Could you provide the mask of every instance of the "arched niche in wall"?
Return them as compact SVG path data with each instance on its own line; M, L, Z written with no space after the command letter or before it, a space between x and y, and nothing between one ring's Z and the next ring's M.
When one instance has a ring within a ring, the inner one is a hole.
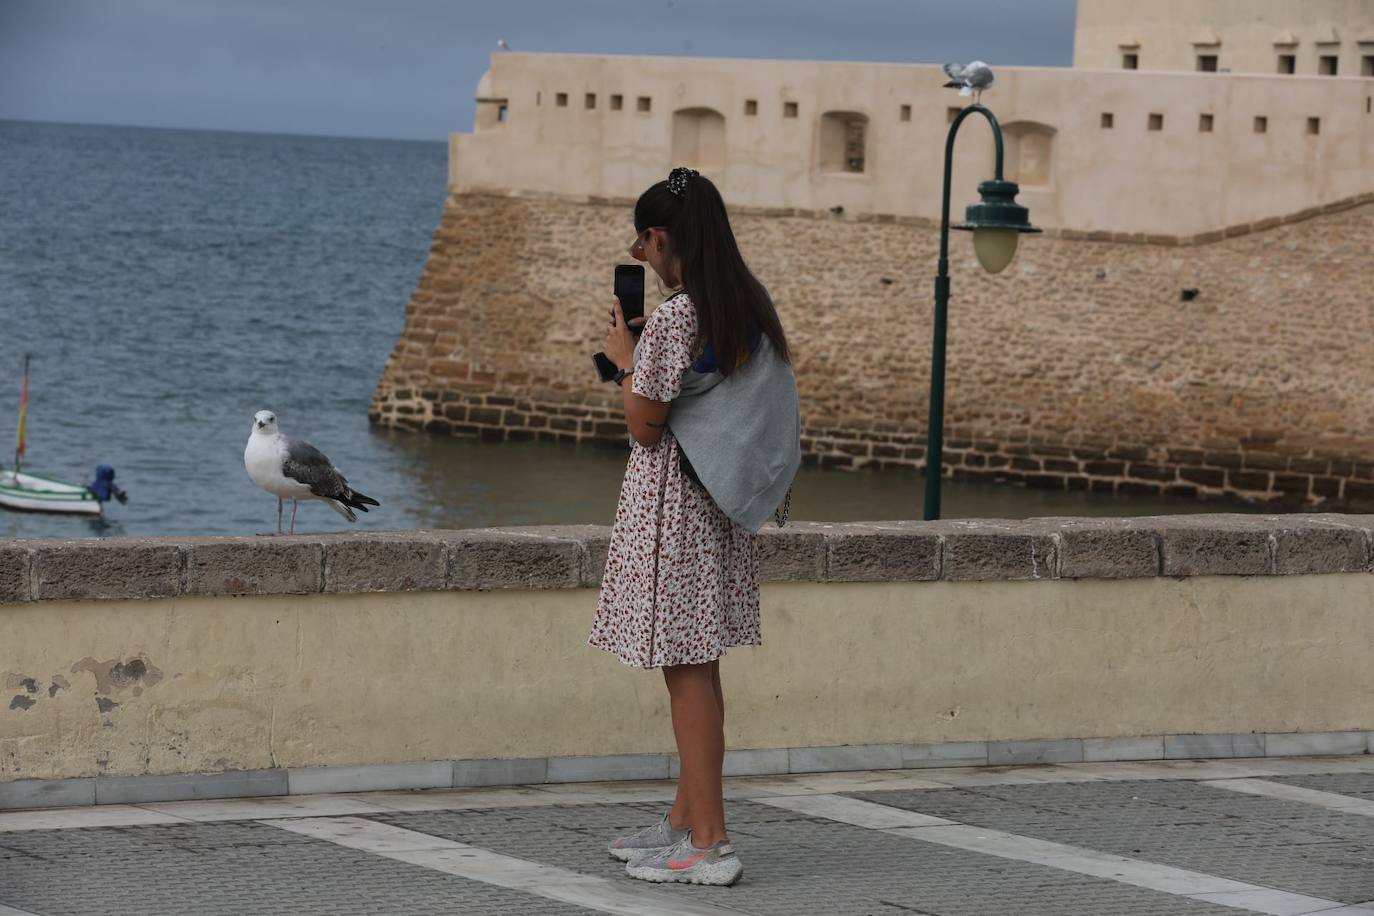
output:
M822 172L864 173L866 160L866 137L868 118L862 113L850 111L827 111L822 116L820 126L819 157L819 167Z
M685 166L702 170L716 170L724 168L726 159L725 140L725 118L719 111L704 107L676 109L672 117L672 167Z
M1028 188L1048 187L1052 184L1053 168L1053 142L1057 129L1049 125L1031 121L1017 121L1002 125L1004 144L1004 177Z
M500 126L507 120L508 98L498 97L493 90L491 73L488 69L479 80L476 95L476 105L474 121L474 131L480 131Z

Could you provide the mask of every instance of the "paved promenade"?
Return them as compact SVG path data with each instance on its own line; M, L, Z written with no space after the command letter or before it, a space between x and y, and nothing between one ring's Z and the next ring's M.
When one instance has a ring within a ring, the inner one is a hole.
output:
M669 783L635 782L196 801L0 813L0 915L152 914L632 914L636 916L800 916L804 914L968 916L1234 916L1238 914L1374 916L1374 756L915 770L730 779L727 788L731 834L747 868L735 888L656 887L632 881L604 851L608 838L659 817L673 791Z

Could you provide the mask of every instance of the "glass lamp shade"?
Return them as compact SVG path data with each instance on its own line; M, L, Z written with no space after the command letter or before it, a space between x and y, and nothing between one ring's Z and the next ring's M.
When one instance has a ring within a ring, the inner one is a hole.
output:
M1019 185L1010 181L995 179L979 184L980 201L967 207L965 221L952 228L972 231L975 253L981 265L990 273L998 273L1006 268L1015 254L1018 234L1042 231L1028 223L1028 210L1014 201Z
M994 274L999 273L1005 269L1013 259L1017 246L1019 234L1018 230L1003 228L978 228L973 231L973 246L978 261L987 272Z

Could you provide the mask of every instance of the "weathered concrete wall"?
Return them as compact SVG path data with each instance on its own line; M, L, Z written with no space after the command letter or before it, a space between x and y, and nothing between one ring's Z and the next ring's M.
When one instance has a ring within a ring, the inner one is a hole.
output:
M1365 60L1374 56L1374 7L1363 0L1153 0L1145 4L1134 0L1077 0L1077 18L1074 42L1075 68L1121 68L1123 51L1136 53L1139 69L1195 71L1198 53L1217 55L1218 69L1276 75L1279 54L1293 55L1297 75L1318 75L1320 56L1336 56L1339 75L1374 75L1365 70Z
M969 102L943 86L947 79L936 65L497 53L477 90L478 108L473 131L450 136L450 192L531 192L633 197L677 165L695 166L712 178L732 205L796 208L939 218L948 112ZM1374 114L1367 109L1374 82L1357 76L1269 75L1122 71L1117 60L1104 70L996 66L996 83L983 99L1007 131L1006 175L1022 185L1021 199L1040 226L1078 230L1191 235L1277 217L1374 190ZM952 187L955 207L974 201L977 183L993 176L993 142L987 125L977 118L958 134ZM832 171L823 138L827 112L864 118L863 171ZM1267 117L1267 131L1255 132L1254 118Z
M964 233L953 237L946 427L946 472L961 478L1017 481L1038 487L1242 497L1286 506L1374 507L1374 380L1367 356L1374 344L1374 321L1360 277L1374 242L1374 205L1362 203L1187 239L1061 232L1025 239L1010 269L995 277L978 269ZM625 441L616 392L596 382L589 357L602 341L611 273L632 233L629 201L466 194L450 197L423 276L406 310L406 326L377 387L370 416L383 425L489 438ZM832 217L829 213L737 209L732 218L745 255L774 296L795 351L807 461L838 467L922 466L924 454L936 230L920 219Z
M672 746L661 682L585 645L608 532L589 527L495 531L386 533L320 537L0 543L0 675L8 692L0 716L0 782L445 761L662 754ZM1374 730L1372 517L1327 515L820 525L766 531L762 540L764 647L731 652L724 664L732 749L765 749L1211 734Z

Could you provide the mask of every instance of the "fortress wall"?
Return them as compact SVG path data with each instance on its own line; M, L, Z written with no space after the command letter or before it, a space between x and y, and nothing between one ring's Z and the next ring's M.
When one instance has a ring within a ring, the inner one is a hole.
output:
M1374 5L1361 0L1152 0L1078 0L1074 47L1074 67L1120 69L1124 50L1137 53L1140 69L1195 71L1197 53L1217 54L1219 68L1228 68L1235 72L1276 73L1278 54L1294 55L1297 75L1317 75L1319 55L1337 56L1339 75L1362 75L1364 56L1374 55ZM1219 42L1209 50L1194 43L1214 38ZM1122 48L1123 42L1138 42L1138 47Z
M1363 280L1374 241L1374 205L1367 204L1282 224L1232 228L1233 237L1180 247L1177 239L1093 241L1069 232L1029 238L1006 273L990 277L977 268L967 236L956 232L952 247L945 470L954 477L1017 481L1040 487L1244 497L1341 508L1374 505L1373 309ZM588 356L602 341L612 272L632 234L629 200L465 193L450 196L422 279L406 310L406 326L378 386L369 416L382 425L496 439L626 441L616 390L596 382ZM922 220L738 208L732 218L745 256L774 295L796 354L807 462L840 467L918 467L924 460L936 230ZM1180 301L1187 288L1200 290L1194 301Z
M946 80L936 66L497 53L479 87L475 131L451 138L450 189L453 193L514 191L632 198L676 164L696 165L718 182L731 204L938 218L948 110L968 102L940 85ZM1008 131L1007 175L1023 185L1021 197L1038 226L1188 236L1293 213L1374 189L1374 79L1041 68L997 68L995 87L983 97ZM977 182L992 176L992 142L988 127L975 117L959 133L953 189L955 215L976 198ZM831 110L866 116L863 172L828 172L822 166L822 115ZM674 112L708 108L722 119L711 129ZM1267 117L1267 131L1256 134L1254 119ZM1201 115L1212 115L1211 131L1201 131Z

